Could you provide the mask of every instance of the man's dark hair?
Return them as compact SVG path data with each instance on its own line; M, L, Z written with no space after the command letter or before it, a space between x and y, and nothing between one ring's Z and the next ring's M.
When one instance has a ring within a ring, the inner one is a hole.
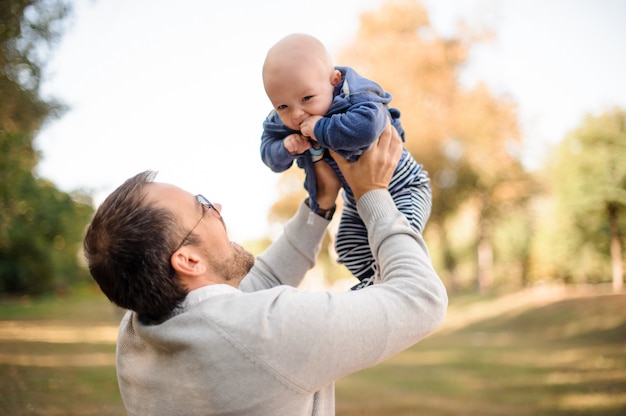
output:
M86 258L91 274L109 300L121 307L135 311L144 321L160 321L179 305L187 295L170 263L171 256L181 237L182 231L171 211L145 202L145 187L153 181L157 172L145 171L127 180L107 197L97 210L87 230L83 244Z

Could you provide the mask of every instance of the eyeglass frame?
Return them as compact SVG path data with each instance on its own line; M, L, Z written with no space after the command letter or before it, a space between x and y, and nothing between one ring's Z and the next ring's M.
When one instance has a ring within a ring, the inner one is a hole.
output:
M186 235L178 246L174 251L175 252L185 245L185 243L190 236L203 219L208 211L211 209L215 210L219 216L219 212L213 203L210 202L207 198L200 194L194 196L197 201L201 205L202 209L202 214L200 218L196 223Z

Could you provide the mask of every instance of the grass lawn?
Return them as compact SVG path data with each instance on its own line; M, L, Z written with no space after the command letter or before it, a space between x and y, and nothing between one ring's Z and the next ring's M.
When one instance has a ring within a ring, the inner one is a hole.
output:
M337 415L427 415L431 416L458 415L533 415L626 415L626 294L587 295L578 293L554 293L548 296L530 292L458 307L451 303L450 320L442 329L412 348L375 367L343 379L337 383Z
M53 415L64 416L93 415L104 416L126 415L118 391L115 369L115 339L121 312L110 304L102 295L91 294L71 299L47 299L35 301L22 300L0 301L0 415Z
M626 294L592 294L568 290L548 292L526 291L498 298L452 297L447 322L440 330L412 348L372 368L337 381L337 416L395 415L482 415L626 415ZM125 415L116 382L114 363L116 330L121 314L100 295L91 294L65 300L51 299L36 301L0 301L0 415Z

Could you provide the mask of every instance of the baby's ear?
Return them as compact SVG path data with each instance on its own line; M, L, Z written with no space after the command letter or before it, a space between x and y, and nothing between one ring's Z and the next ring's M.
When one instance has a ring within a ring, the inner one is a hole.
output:
M342 75L340 71L336 69L335 68L331 74L331 84L334 86L338 85L342 78Z

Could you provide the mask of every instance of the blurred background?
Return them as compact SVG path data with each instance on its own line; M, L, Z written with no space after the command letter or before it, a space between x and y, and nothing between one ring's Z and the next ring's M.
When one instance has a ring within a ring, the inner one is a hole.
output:
M406 147L431 175L434 208L424 234L437 269L451 294L450 332L457 316L469 316L470 309L492 318L502 306L541 305L566 298L591 296L612 308L586 328L602 327L613 351L626 356L626 311L623 301L626 216L626 68L626 1L622 0L500 0L447 0L243 1L215 2L196 0L2 0L0 9L0 296L5 307L0 309L0 341L5 333L6 373L19 372L14 352L20 337L8 326L28 318L23 305L44 304L31 318L49 314L47 300L96 293L81 257L83 231L98 204L127 178L148 168L159 172L157 178L221 203L231 238L258 254L277 236L304 196L302 172L295 167L282 174L273 173L262 163L259 150L262 122L271 109L261 83L261 67L267 49L287 33L309 32L326 44L337 65L347 65L378 82L393 95L392 105L400 110L407 135ZM328 233L318 267L310 273L304 288L342 290L355 283L345 268L336 264L333 243L336 220ZM626 382L624 359L608 367L622 370L609 383L611 409L624 410ZM580 305L570 305L569 316L578 321ZM105 333L119 316L112 313L103 324ZM472 331L470 341L482 345Z
M257 252L280 233L281 226L304 195L300 173L296 168L282 175L271 172L261 161L259 148L262 122L271 109L259 73L267 49L287 33L307 32L325 42L338 65L350 65L391 92L407 131L407 147L432 176L434 208L425 233L438 269L451 290L500 286L521 287L537 281L612 283L620 289L622 276L626 154L624 128L626 55L624 51L626 4L624 0L588 1L386 1L379 0L330 2L278 1L266 3L239 1L218 3L188 0L182 2L102 0L4 1L2 130L3 186L0 289L9 292L31 291L30 274L47 275L46 290L63 286L71 267L60 256L74 262L89 211L128 177L146 169L159 171L158 178L221 203L232 239ZM49 192L86 205L81 221L62 205L53 216L55 203L33 200L28 186L12 181L17 174L25 174ZM332 238L322 280L330 284L347 276L345 269L333 267ZM42 259L35 265L18 263L26 250Z

